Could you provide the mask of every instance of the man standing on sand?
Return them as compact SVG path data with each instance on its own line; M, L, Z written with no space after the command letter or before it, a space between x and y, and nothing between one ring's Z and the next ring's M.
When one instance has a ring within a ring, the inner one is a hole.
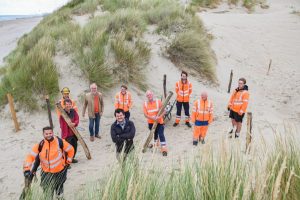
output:
M101 139L99 133L100 119L103 113L104 109L104 105L103 98L101 93L97 91L97 85L94 83L93 82L90 86L90 91L92 92L87 93L85 97L84 103L82 116L85 117L85 112L87 107L88 108L89 126L90 137L90 141L92 141L93 142L95 138L94 137Z
M129 110L132 106L132 100L131 93L127 91L127 87L126 85L122 85L121 87L121 91L116 94L115 99L115 105L114 103L115 109L122 109L125 113L125 118L129 120L130 116L130 114Z
M164 111L159 117L158 113L162 106L162 102L158 99L154 99L154 96L152 91L148 90L146 93L147 101L144 102L143 111L144 109L144 116L147 118L149 131L150 130L151 130L155 121L158 123L154 133L154 145L153 145L149 146L150 148L154 146L155 145L158 146L160 141L162 155L167 157L167 153L166 140L164 134L164 122L163 117L165 113ZM158 139L159 136L159 141Z
M125 159L127 155L134 147L133 143L133 139L135 135L136 130L133 122L125 118L125 112L121 109L116 109L114 114L116 119L116 121L112 124L111 129L111 134L112 140L115 144L116 146L116 156L119 162L121 162L121 158L120 157L124 147L124 159Z
M59 119L59 120L61 131L61 135L62 139L64 139L73 146L74 150L74 156L72 162L73 163L77 163L78 161L75 157L77 150L77 142L78 140L76 136L68 125L67 123L61 115ZM64 110L70 119L73 127L77 127L79 123L79 117L77 112L72 108L72 104L71 100L67 99L65 99L64 104L65 107Z
M35 175L38 165L41 165L41 184L40 184L43 189L45 197L41 199L53 199L54 190L58 199L63 199L63 186L67 178L67 172L68 166L72 161L74 155L74 151L73 147L69 143L64 140L54 136L52 127L43 127L43 133L44 139L39 143L35 144L32 149L30 154L28 154L24 163L23 169L25 178L31 177Z
M187 79L188 75L187 72L183 71L182 70L181 76L181 80L177 82L176 83L175 92L176 90L177 97L176 108L177 106L176 118L175 122L173 125L174 127L178 126L179 123L181 119L181 113L182 107L184 108L185 116L185 123L190 129L191 127L190 121L189 106L189 102L190 96L192 92L192 85Z
M235 138L239 137L242 126L242 121L247 109L249 98L248 86L246 84L246 79L244 78L240 78L238 82L238 87L236 88L231 96L230 101L229 99L228 109L230 112L229 116L232 120L232 128L229 132L230 134L235 133Z
M199 99L194 102L192 114L192 120L194 124L193 145L197 146L199 140L202 144L205 144L205 140L204 140L209 126L213 120L213 106L212 101L207 99L207 94L208 93L205 92L201 93L201 99Z

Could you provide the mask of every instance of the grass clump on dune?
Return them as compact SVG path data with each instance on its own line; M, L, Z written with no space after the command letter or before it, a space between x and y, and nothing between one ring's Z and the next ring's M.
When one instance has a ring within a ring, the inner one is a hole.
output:
M223 146L226 148L215 149L211 146L205 146L200 150L206 153L196 154L192 159L179 166L171 165L164 167L152 160L150 163L145 163L135 155L131 154L123 165L116 165L113 169L109 169L107 178L98 183L90 184L77 199L87 199L91 200L98 199L174 199L247 199L258 200L271 199L275 200L284 199L288 200L297 199L300 194L300 150L297 140L278 138L277 145L264 149L258 148L247 155L235 146Z

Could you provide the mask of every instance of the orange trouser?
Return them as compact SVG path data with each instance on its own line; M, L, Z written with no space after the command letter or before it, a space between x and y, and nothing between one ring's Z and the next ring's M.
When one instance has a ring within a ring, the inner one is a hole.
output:
M193 137L194 141L198 141L201 137L202 138L204 139L206 135L208 129L208 125L204 125L206 126L194 126L194 130Z

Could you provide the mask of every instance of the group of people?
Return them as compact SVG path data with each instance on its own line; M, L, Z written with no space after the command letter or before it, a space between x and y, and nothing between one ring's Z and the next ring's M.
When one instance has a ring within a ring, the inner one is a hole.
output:
M58 198L63 198L63 185L66 179L67 171L71 163L76 163L79 161L75 157L77 149L77 139L70 127L77 127L79 123L79 118L77 105L70 97L70 90L64 87L61 91L62 95L61 104L72 123L68 124L57 109L61 131L61 138L54 136L52 127L43 127L43 133L44 139L39 143L34 145L31 152L26 158L24 165L24 173L25 177L32 178L36 172L36 165L41 164L41 185L46 193L52 198L55 191ZM209 126L213 121L213 104L212 100L208 98L207 92L202 92L200 98L194 101L191 116L190 113L190 97L192 93L192 84L188 79L188 73L182 70L181 79L175 84L176 98L176 118L173 127L177 127L180 123L182 106L184 110L185 125L190 128L192 127L191 120L194 125L193 132L193 145L197 146L199 142L205 145L205 139ZM130 119L130 113L133 103L131 94L126 85L122 85L120 91L115 96L115 100L114 104L115 110L114 115L116 120L111 126L111 137L116 146L117 158L120 161L122 151L125 156L135 147L133 141L136 131L134 123ZM151 148L156 147L160 149L163 156L167 156L167 151L166 139L164 133L164 118L165 112L159 112L162 108L162 101L154 97L154 93L150 89L146 93L147 100L143 103L143 111L144 115L147 120L149 131L157 121L157 125L154 134L154 142L147 147ZM240 78L237 87L232 94L228 104L229 116L232 121L232 127L229 132L232 138L233 132L235 138L238 138L242 127L242 121L248 105L249 96L248 87L244 78ZM94 83L90 85L90 92L85 95L82 113L83 118L88 110L90 141L92 142L97 138L101 139L99 132L101 117L104 111L104 103L102 95L97 89L97 85Z

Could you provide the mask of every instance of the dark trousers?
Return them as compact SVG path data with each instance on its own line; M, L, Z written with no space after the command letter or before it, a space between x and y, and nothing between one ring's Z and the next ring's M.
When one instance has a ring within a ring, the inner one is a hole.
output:
M158 124L155 130L154 135L154 140L156 141L158 138L159 137L161 145L166 145L166 140L164 134L164 125L162 124ZM153 126L153 124L148 124L149 131L150 130L151 130Z
M89 118L89 128L90 136L95 136L99 135L100 118L100 114L99 113L95 113L95 118Z
M53 198L54 190L56 193L56 195L59 195L63 193L63 185L65 182L67 178L67 167L65 167L61 172L55 173L44 172L42 169L41 174L41 184L40 184L43 189L45 197L44 199L50 199L52 200Z
M189 110L189 102L178 102L177 100L176 105L177 109L176 116L176 123L180 123L179 122L181 118L181 114L182 108L183 106L185 114L185 118L186 122L188 122L190 117Z
M117 153L121 153L121 152L123 149L124 147L124 153L128 154L130 151L134 149L133 140L126 140L120 143L117 143L116 145ZM125 148L124 146L125 144Z
M73 146L74 150L74 157L73 157L74 159L77 151L77 142L78 140L76 136L74 135L68 137L67 136L66 141Z

